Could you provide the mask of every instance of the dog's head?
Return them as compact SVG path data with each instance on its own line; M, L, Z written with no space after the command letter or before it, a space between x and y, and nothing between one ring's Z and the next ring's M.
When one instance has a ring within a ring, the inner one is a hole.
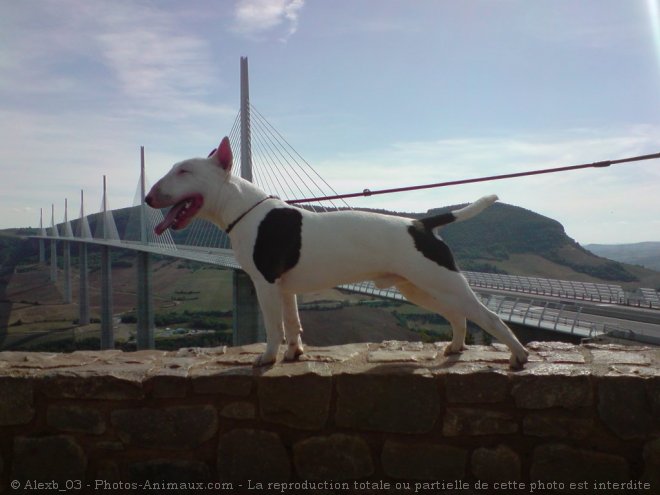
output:
M195 216L204 216L205 203L213 190L218 191L213 187L218 181L223 182L230 177L233 158L229 139L225 136L217 149L206 158L196 158L183 161L174 165L172 169L153 186L145 199L146 203L153 208L164 208L171 207L164 220L155 227L156 234L161 235L168 227L176 230L185 228Z

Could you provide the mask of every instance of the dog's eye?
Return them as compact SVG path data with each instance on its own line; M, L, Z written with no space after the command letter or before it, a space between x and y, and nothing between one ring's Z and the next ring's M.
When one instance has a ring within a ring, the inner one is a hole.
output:
M183 169L179 169L176 174L180 176L183 175L190 173L188 170Z

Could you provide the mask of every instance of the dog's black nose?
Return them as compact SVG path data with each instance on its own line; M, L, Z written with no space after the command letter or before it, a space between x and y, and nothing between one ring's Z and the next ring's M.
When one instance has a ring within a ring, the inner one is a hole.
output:
M152 206L153 200L153 198L150 194L145 197L145 201L147 205Z

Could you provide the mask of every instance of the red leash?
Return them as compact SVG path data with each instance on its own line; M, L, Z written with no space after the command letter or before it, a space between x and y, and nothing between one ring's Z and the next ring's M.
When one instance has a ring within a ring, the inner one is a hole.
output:
M372 191L366 188L361 192L309 198L288 200L287 203L292 204L305 203L357 197L365 197L374 195L385 194L451 186L521 177L569 171L588 168L599 168L608 167L612 165L660 158L660 152L655 154L643 155L615 160L611 160L571 166L543 169L514 173L467 179L421 185L386 189Z

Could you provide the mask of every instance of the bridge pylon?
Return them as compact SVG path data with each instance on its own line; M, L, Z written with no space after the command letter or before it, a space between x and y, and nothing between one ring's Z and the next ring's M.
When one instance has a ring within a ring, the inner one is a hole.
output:
M68 201L65 197L64 228L63 237L67 240L63 240L62 247L64 274L64 288L63 286L64 293L63 295L64 303L68 304L72 303L72 283L71 260L70 242L68 239L73 238L73 233L68 218Z
M114 349L115 341L114 337L113 314L112 277L112 268L111 251L109 245L101 245L101 331L100 346L102 350L109 349ZM101 216L101 226L104 240L109 240L111 227L108 216L107 201L106 175L103 175L103 212Z
M265 342L266 338L263 318L260 312L256 290L249 276L241 270L234 270L232 282L233 292L233 345L242 345L260 342ZM249 90L248 61L247 57L240 57L240 73L241 77L240 92L240 124L241 176L248 181L253 182L252 166Z
M79 325L89 325L90 320L89 278L87 244L85 241L78 243L79 252L79 270L80 274L79 293ZM78 237L83 238L91 238L91 235L88 222L84 214L84 193L81 189L81 196L80 217Z
M54 203L51 210L52 211L51 224L51 234L52 238L50 241L50 279L54 284L57 280L57 244L56 240L59 236L57 227L55 223L54 210Z
M44 239L39 239L39 264L46 264L45 249L45 243ZM43 208L40 208L40 222L39 235L43 237L47 235L45 228L43 226Z
M152 266L150 253L142 251L137 251L137 337L136 341L138 350L145 349L152 349L155 347L154 323L154 313L152 291L152 280L151 276ZM147 207L145 200L146 194L145 160L144 149L142 145L140 152L141 173L140 174L140 207L139 205L140 241L143 244L148 244Z

